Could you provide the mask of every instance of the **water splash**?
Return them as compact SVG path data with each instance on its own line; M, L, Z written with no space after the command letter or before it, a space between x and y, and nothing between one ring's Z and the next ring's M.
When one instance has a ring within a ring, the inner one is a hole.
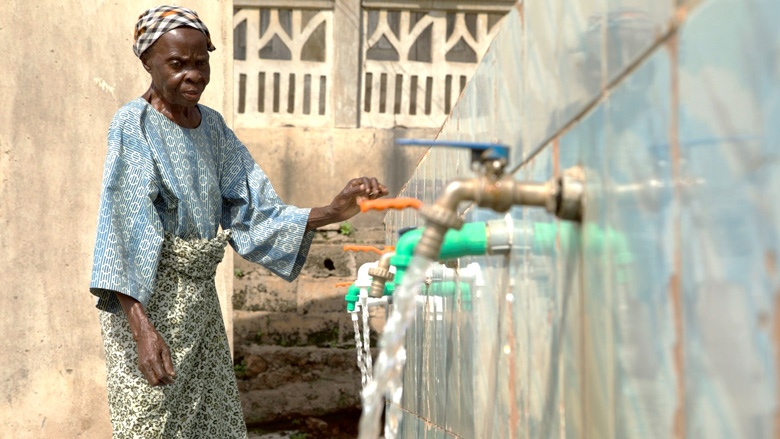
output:
M359 439L377 439L379 432L379 422L386 397L392 402L386 416L386 422L384 432L385 439L395 439L402 413L399 406L402 395L402 374L406 359L406 351L404 345L406 331L414 318L416 309L416 297L424 280L431 260L420 256L413 256L402 283L394 292L392 310L384 328L379 344L380 351L374 368L373 379L363 388L362 395L363 412L361 417Z

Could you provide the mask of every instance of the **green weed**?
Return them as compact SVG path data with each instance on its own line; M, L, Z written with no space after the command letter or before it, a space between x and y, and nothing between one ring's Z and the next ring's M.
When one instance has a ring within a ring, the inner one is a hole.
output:
M247 373L247 364L246 360L242 360L239 364L234 364L234 371L236 378L240 378L244 377Z
M339 233L345 236L349 236L353 234L355 230L351 223L347 222L344 222L340 224Z

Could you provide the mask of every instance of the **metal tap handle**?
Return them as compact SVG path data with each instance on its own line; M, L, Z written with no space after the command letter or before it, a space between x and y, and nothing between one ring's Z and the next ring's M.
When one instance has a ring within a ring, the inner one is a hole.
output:
M396 144L404 146L421 146L466 148L471 150L472 154L471 161L483 163L491 161L502 161L505 165L509 160L509 154L510 148L506 145L496 143L478 142L429 140L423 139L397 139Z

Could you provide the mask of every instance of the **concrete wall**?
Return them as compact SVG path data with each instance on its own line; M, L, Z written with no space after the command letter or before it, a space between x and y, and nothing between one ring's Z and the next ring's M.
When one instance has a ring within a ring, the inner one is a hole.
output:
M91 2L41 0L0 2L0 36L6 47L0 67L0 87L5 103L0 109L0 268L2 316L0 323L0 436L18 438L65 437L103 438L111 436L105 388L105 366L95 304L88 290L103 162L105 156L107 127L115 111L124 103L144 93L150 81L132 52L132 29L139 14L159 1ZM232 117L231 71L232 2L195 0L175 3L194 8L210 28L217 50L212 53L212 80L202 102L222 112L229 121ZM232 277L220 275L218 284L223 298L232 288Z
M391 196L398 193L404 183L409 179L425 149L417 147L399 147L394 144L395 138L432 138L438 130L429 128L409 129L328 128L274 128L240 129L235 132L268 176L277 192L285 203L305 207L326 206L351 178L363 176L375 176L390 189ZM381 227L383 215L375 212L355 216L350 222L360 227Z

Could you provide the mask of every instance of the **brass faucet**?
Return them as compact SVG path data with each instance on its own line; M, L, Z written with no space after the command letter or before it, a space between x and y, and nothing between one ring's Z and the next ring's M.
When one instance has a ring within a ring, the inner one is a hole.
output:
M420 255L432 260L437 260L447 229L460 229L464 223L456 211L461 201L470 201L481 207L490 208L498 212L505 212L515 205L544 207L547 211L563 219L577 222L581 221L583 212L584 174L582 168L578 166L565 170L561 176L542 183L513 180L513 176L503 173L508 161L509 149L506 145L487 143L446 142L435 141L397 140L398 144L465 147L472 150L472 166L479 174L476 178L453 180L447 187L433 206L421 206L420 213L426 220L426 227L414 251L415 255Z

